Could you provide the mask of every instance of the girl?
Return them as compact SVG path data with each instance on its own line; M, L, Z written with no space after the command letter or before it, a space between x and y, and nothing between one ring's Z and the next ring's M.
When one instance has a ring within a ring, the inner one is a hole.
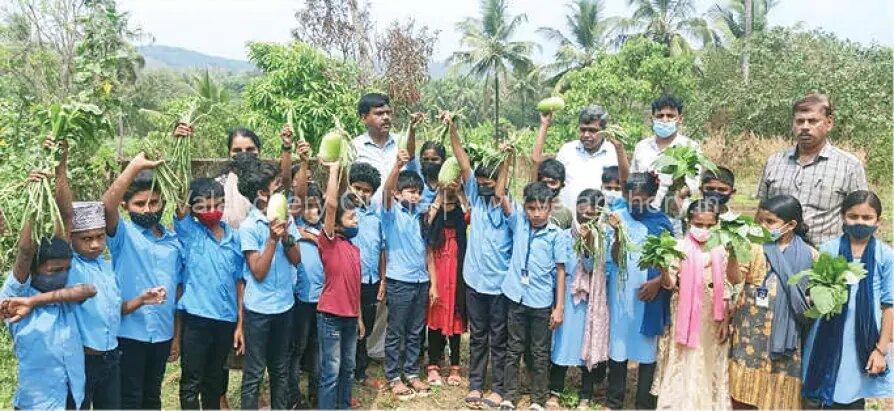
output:
M678 249L686 255L677 267L661 271L661 287L677 290L671 300L674 329L662 343L661 355L658 361L658 374L652 391L658 395L658 409L729 409L727 359L729 347L727 339L728 323L726 308L731 288L731 282L738 282L738 273L727 264L727 252L721 246L708 251L703 247L710 235L709 229L718 223L718 215L725 210L715 202L709 202L702 199L692 203L687 210L687 219L690 228L686 236L678 242Z
M796 198L788 195L781 195L761 201L755 220L769 230L774 241L763 245L761 250L752 253L753 259L744 272L745 284L739 295L736 312L732 320L733 330L729 370L730 392L736 408L787 409L801 409L800 392L801 383L800 374L802 337L806 323L803 313L808 308L805 296L807 278L794 285L788 285L789 277L810 267L818 254L805 240L807 229L803 221L801 205Z
M446 157L446 152L445 148L441 143L433 141L426 141L422 146L420 151L419 170L424 182L422 194L422 198L419 204L420 209L424 210L436 197L438 185L438 175L441 167Z
M465 306L465 289L462 270L466 246L466 228L469 214L463 211L469 209L468 201L456 184L450 184L438 193L429 209L426 231L425 235L437 274L438 299L430 304L427 315L429 347L428 383L432 385L443 385L438 368L443 356L445 345L449 340L450 352L450 373L447 380L448 385L457 386L462 383L460 372L460 338L465 329L467 321Z
M841 313L830 318L815 320L804 348L803 381L802 396L815 403L808 405L835 408L864 408L864 399L868 397L891 397L894 393L894 379L889 371L891 364L890 345L894 327L894 264L894 252L873 235L879 226L882 209L878 196L870 191L858 190L847 195L842 203L843 235L824 244L819 251L843 256L850 262L862 262L867 272L864 278L849 287L849 299Z
M578 405L578 409L588 409L597 374L605 374L604 363L608 354L608 311L606 295L606 282L604 259L596 260L595 256L582 254L570 259L566 269L572 279L566 282L564 318L561 326L553 332L550 374L550 398L546 403L547 409L556 409L560 408L559 397L563 392L566 372L569 367L580 367L582 378ZM605 199L599 190L585 189L578 195L576 212L578 224L569 230L569 235L580 238L592 244L592 237L595 233L589 229L588 223L599 219L599 210L605 205ZM585 336L585 330L588 317L595 326L590 334ZM573 255L574 249L567 249L568 255ZM582 350L588 351L584 356Z

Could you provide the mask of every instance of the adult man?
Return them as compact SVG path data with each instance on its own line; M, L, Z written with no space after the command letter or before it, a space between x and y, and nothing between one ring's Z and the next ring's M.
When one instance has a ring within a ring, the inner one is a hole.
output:
M811 93L794 103L792 132L798 138L795 146L773 155L768 159L758 186L758 199L764 199L782 194L792 195L800 201L804 211L804 220L809 229L808 237L814 244L818 245L842 234L842 228L840 213L841 203L846 195L853 191L868 188L863 166L855 156L832 145L828 140L828 135L833 126L833 107L827 96L817 93Z

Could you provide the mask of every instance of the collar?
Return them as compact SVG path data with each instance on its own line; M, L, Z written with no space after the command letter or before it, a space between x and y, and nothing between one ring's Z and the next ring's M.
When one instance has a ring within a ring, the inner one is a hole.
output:
M819 158L828 159L833 153L836 148L827 140L823 147L817 155L814 161ZM798 147L796 143L792 148L789 148L786 152L787 157L796 161L798 160Z
M219 223L224 232L224 233L219 242L222 244L228 241L232 237L233 229L222 220ZM194 222L200 226L204 233L209 237L217 241L213 233L210 228L206 226L199 221L194 220ZM192 218L192 215L187 217Z
M133 224L143 235L156 241L161 241L166 239L169 237L174 237L172 233L163 225L160 223L157 224L162 234L162 237L156 237L154 233L151 228L145 228L135 223Z
M560 229L554 223L550 221L543 228L535 229L531 225L529 220L527 224L529 232L533 233L532 237L538 237L543 236L555 231L557 231Z
M90 264L98 264L101 257L101 255L95 258L91 259L87 258L84 256L76 252L73 252L73 258L79 261Z
M379 145L375 143L371 137L368 132L366 132L360 136L360 141L364 146L369 145L379 148L384 148L390 145L395 144L395 140L393 136L389 131L388 137L383 146L380 147Z
M690 138L678 132L671 143L667 146L670 147L676 146L684 144L688 144ZM648 140L649 146L656 151L660 151L658 145L658 136L652 135Z
M592 157L594 157L606 153L607 151L605 138L603 137L599 145L593 153L587 152L582 143L578 139L576 142L575 148L578 153Z

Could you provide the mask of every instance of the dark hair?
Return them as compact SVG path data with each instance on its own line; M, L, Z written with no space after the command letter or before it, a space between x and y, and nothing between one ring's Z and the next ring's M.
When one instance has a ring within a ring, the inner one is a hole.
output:
M446 150L443 144L439 142L435 141L425 141L421 147L420 152L420 161L422 154L427 150L434 150L441 157L442 161L447 159Z
M609 166L603 168L601 179L601 183L608 183L614 181L620 181L619 166Z
M822 108L825 116L829 117L833 115L833 107L830 99L824 94L812 92L807 94L793 104L792 109L793 115L798 112L811 111L814 107L819 106Z
M596 207L605 207L605 197L600 190L590 188L582 191L578 194L576 201L576 205L579 206L584 205Z
M246 169L237 170L238 182L238 189L241 194L247 198L250 202L254 203L257 198L258 191L264 190L268 190L270 184L276 177L279 172L278 168L268 163L258 160L253 166Z
M552 201L553 195L553 190L548 187L545 183L537 181L539 182L528 183L524 188L523 193L524 201L525 203L534 202L539 202L543 203Z
M664 94L652 102L651 109L653 114L659 111L664 108L671 108L676 109L679 115L683 115L683 104L681 100L674 96L668 94Z
M318 201L318 205L322 211L324 201L323 198L323 193L320 187L317 183L313 182L309 182L307 186L306 194L303 200L306 208L307 204L307 199L312 198L316 198Z
M656 195L659 188L659 182L657 176L651 173L646 173L641 172L637 173L633 173L629 175L624 185L624 192L634 192L643 193L650 197L652 197Z
M565 167L561 162L555 159L546 159L538 166L537 179L540 180L543 178L550 178L558 181L564 184L565 180Z
M70 259L73 255L72 249L68 241L54 235L53 237L40 240L38 246L31 263L31 269L32 273L36 273L39 266L48 260L57 259Z
M415 188L421 192L423 188L423 181L421 177L417 172L409 170L404 170L399 173L398 177L397 186L396 186L398 191L402 191L406 189L410 189Z
M367 93L360 98L357 106L358 114L362 116L368 114L371 110L373 108L381 107L390 105L390 100L388 96L380 93Z
M806 241L806 236L808 232L808 228L803 221L803 209L801 204L798 199L790 195L777 195L760 201L758 208L765 210L773 214L785 222L796 221L796 226L793 232Z
M153 183L154 174L152 170L143 170L137 174L137 175L124 193L123 199L126 203L134 196L140 192L152 190L156 193L161 193L161 189L159 185Z
M498 171L498 165L490 165L482 163L478 164L474 171L474 176L483 178L496 179Z
M361 162L353 163L350 169L348 178L350 184L357 182L369 184L373 192L374 192L378 189L381 183L381 177L379 171L369 163Z
M721 166L717 166L717 171L705 170L701 180L702 185L703 185L713 180L717 180L723 182L731 187L735 187L735 177L733 172L729 169L725 167Z
M204 177L200 177L195 179L190 183L189 190L188 204L193 205L201 198L215 198L213 199L221 198L225 196L223 187L220 183L213 179Z
M716 217L728 210L726 206L707 199L699 199L691 203L687 209L686 216L687 221L691 221L693 214L698 213L707 212L714 213Z
M354 210L361 205L360 198L355 194L347 190L343 195L339 197L338 206L336 209L336 227L341 226L341 220L344 214L348 211Z
M227 146L228 150L232 148L233 140L237 137L243 137L251 139L254 144L260 152L262 146L261 141L257 134L253 131L249 129L240 127L236 127L228 130L228 135Z
M879 197L874 192L867 190L857 190L848 194L843 201L841 207L841 214L843 215L852 207L862 204L867 204L875 210L878 218L882 213L882 205Z
M585 107L579 112L579 124L587 124L599 121L598 122L600 129L604 129L606 125L608 117L608 113L603 107L594 105Z

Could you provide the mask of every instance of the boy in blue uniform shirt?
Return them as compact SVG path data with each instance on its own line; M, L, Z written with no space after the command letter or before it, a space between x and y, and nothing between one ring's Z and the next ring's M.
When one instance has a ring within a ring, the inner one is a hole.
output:
M141 152L133 159L105 193L103 199L106 222L107 244L112 256L113 267L123 299L130 300L142 295L147 289L163 286L168 293L175 289L180 294L181 272L183 268L182 247L175 234L160 224L164 206L150 170L162 163L148 160ZM121 353L121 407L125 409L160 409L161 386L167 361L175 361L179 356L179 328L175 324L175 298L166 298L163 304L142 307L122 318L119 333L119 346ZM120 218L118 208L123 205L131 217L129 221Z
M547 401L548 391L547 381L551 336L551 331L561 324L564 316L565 266L569 259L568 252L570 236L550 222L554 191L542 182L529 183L524 190L524 202L522 207L514 205L505 192L508 176L508 160L502 164L496 188L496 197L500 201L513 233L513 247L510 269L503 282L501 289L507 301L507 324L509 332L506 366L505 397L501 407L513 408L517 399L519 364L525 351L530 349L532 356L530 389L532 408L541 407Z
M292 308L294 304L294 286L297 280L297 267L300 262L300 253L296 240L299 234L293 221L268 220L265 214L268 200L272 194L280 190L282 182L276 167L258 160L256 164L240 173L238 186L241 194L254 204L248 218L240 225L239 232L241 247L246 263L244 274L245 288L243 303L243 329L237 328L237 339L242 336L246 353L243 369L242 394L242 407L246 409L257 409L260 385L265 369L269 370L271 391L271 409L288 409L288 364L292 322Z
M178 305L183 319L180 391L180 405L182 409L217 408L222 394L219 382L222 377L227 356L232 346L237 323L241 319L237 309L243 288L239 286L244 270L244 263L238 231L221 221L225 204L223 186L211 178L197 178L190 183L188 205L179 205L174 223L175 230L184 248L185 270L183 292Z
M431 290L437 290L433 285L430 289L429 269L431 263L420 228L420 216L422 211L417 209L420 199L423 182L417 172L408 170L399 170L412 159L406 150L399 150L395 164L383 188L382 229L387 248L386 287L385 296L388 308L387 330L385 340L385 376L389 383L392 392L399 400L407 400L416 395L424 396L429 393L429 386L419 378L419 357L422 343L421 339L425 324L425 318ZM401 373L406 378L409 388L401 379ZM404 343L404 350L400 351L402 339Z

